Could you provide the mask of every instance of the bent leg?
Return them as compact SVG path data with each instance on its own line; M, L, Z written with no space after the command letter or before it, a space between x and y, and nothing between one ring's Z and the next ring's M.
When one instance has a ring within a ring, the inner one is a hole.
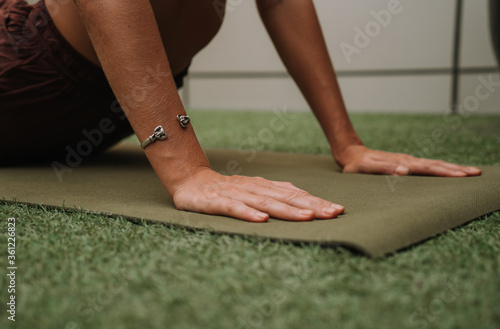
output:
M28 7L24 1L8 0L11 7L1 13L0 25L5 32L1 34L0 49L0 117L0 164L31 161L52 160L64 155L68 148L77 148L80 144L81 152L87 156L106 148L132 133L128 120L122 120L123 114L120 109L113 108L114 96L101 69L90 63L69 46L52 23L43 3ZM87 135L100 129L103 136L94 133L91 141Z
M73 153L86 157L108 148L133 132L102 71L82 49L75 49L75 40L69 40L64 36L65 30L59 31L43 1L32 7L19 0L2 0L2 7L7 2L10 8L1 12L0 24L7 33L3 34L0 43L0 101L2 105L0 112L2 119L0 125L0 163L7 163L62 159ZM205 46L217 31L221 21L215 21L213 14L208 21L207 29L197 37L192 37L203 22L199 20L195 28L191 26L202 13L198 10L186 11L194 1L172 1L183 4L179 8L185 15L173 25L161 22L171 22L160 7L155 13L160 22L162 37L166 40L171 40L166 47L173 58L171 62L178 87L182 85L182 77L186 72L186 67L196 52ZM145 84L156 83L167 72L156 72L155 68L145 68L151 72ZM136 98L141 98L141 86L131 91L124 106L131 106ZM184 31L183 24L190 27ZM60 14L64 8L59 7Z

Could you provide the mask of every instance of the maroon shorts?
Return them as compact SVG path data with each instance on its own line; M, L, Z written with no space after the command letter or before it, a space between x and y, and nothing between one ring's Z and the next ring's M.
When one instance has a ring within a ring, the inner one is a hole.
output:
M71 152L86 157L106 149L133 133L132 129L113 93L101 68L93 64L76 51L63 37L55 26L42 0L35 5L29 5L23 0L0 0L0 164L64 159ZM177 88L181 87L183 78L187 73L187 69L175 78Z

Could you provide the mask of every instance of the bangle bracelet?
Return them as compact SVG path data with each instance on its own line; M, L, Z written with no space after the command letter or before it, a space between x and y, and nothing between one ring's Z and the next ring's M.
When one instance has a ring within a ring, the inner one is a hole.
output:
M148 145L157 140L164 140L168 137L164 130L162 126L159 126L154 129L153 135L151 135L148 139L141 143L141 149L145 149ZM184 128L190 123L190 119L189 116L185 115L177 115L177 118L180 125Z
M153 135L152 135L145 141L141 143L141 148L144 149L150 144L155 141L158 140L165 140L167 137L167 135L164 130L162 126L159 126L154 129Z

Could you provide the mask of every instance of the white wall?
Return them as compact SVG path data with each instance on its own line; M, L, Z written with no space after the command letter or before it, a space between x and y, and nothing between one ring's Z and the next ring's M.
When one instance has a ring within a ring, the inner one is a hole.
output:
M343 42L354 46L355 27L363 29L375 19L370 12L386 9L390 0L357 1L345 0L314 0L333 62L338 71L412 69L451 69L455 10L455 0L400 0L400 13L393 16L389 24L370 40L370 44L347 59L340 47ZM201 78L199 73L242 72L286 72L283 67L259 19L254 1L248 0L227 1L236 5L228 9L223 27L213 42L194 59L188 84L189 89L184 98L190 108L263 109L286 106L290 109L307 110L307 105L290 78ZM371 77L343 77L339 79L349 111L390 112L415 112L442 113L450 107L451 74L446 73L430 75L383 76ZM465 0L464 12L461 67L491 67L495 65L488 27L487 0ZM460 100L474 93L478 80L478 74L462 74L461 79ZM500 113L500 90L480 103L477 113ZM497 73L493 79L500 79Z
M261 23L253 0L228 0L226 18L221 30L212 43L195 58L186 82L187 90L180 91L187 106L202 109L260 109L267 110L275 107L302 110L308 110L307 105L293 81L287 77L279 77L285 71ZM354 1L350 0L314 0L332 59L337 71L412 69L442 69L449 70L452 66L452 55L455 7L455 0L400 0L401 12L393 16L390 23L379 32L361 52L347 59L339 46L343 43L354 45L355 27L363 29L374 21L371 11L377 12L388 8L389 0ZM339 77L340 83L348 109L352 112L410 112L443 113L449 109L450 101L451 75L446 73L430 75ZM495 66L488 27L487 0L464 0L464 13L460 64L462 68ZM460 98L462 102L474 96L481 75L486 78L489 74L461 74ZM202 73L237 73L241 72L266 73L278 73L278 77L249 78L199 78ZM488 98L480 101L476 113L500 113L500 90L494 90ZM492 79L500 80L497 72Z

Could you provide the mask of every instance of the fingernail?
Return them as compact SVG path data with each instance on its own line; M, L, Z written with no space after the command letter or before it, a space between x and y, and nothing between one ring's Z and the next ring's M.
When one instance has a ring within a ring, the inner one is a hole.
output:
M262 220L263 220L267 219L267 214L263 213L256 213L256 215L257 219Z
M409 169L408 168L401 165L398 165L395 170L395 173L398 175L407 175L409 171Z
M329 206L335 208L339 210L343 210L344 208L343 206L335 204L331 204L333 205Z
M311 210L301 210L300 209L299 214L303 216L308 216L308 217L314 214L315 213Z

